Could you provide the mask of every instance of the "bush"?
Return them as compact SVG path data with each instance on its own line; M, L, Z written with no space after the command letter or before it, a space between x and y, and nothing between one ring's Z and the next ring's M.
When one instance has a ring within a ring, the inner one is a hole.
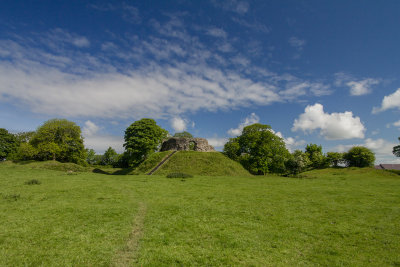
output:
M169 174L165 177L170 178L191 178L194 176L190 174L180 173L171 173Z

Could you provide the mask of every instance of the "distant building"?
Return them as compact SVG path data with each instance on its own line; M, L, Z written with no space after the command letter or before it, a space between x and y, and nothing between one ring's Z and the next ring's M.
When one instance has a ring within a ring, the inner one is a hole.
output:
M378 164L380 165L376 165L375 168L376 169L392 170L400 170L400 164Z

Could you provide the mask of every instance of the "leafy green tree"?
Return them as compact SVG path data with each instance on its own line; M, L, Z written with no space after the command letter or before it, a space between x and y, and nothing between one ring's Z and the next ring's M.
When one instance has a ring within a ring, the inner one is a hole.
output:
M351 148L348 152L344 154L344 158L347 164L347 166L352 167L372 167L375 161L375 154L369 149L365 147L360 146L356 146Z
M326 158L323 154L322 150L322 146L319 146L315 144L310 144L306 146L305 152L307 155L310 161L312 169L313 168L322 168L327 167L327 162Z
M193 135L190 133L186 131L182 131L184 132L175 133L173 137L188 138L193 138Z
M223 152L224 154L233 160L238 161L241 153L240 150L240 145L238 141L238 138L230 138L228 142L224 145Z
M327 161L330 166L334 167L338 167L340 163L341 163L345 160L343 158L344 154L343 153L335 152L328 152L326 156Z
M22 142L17 149L15 153L11 153L13 154L9 156L11 160L20 161L31 160L37 158L38 152L38 150L30 144L25 142Z
M109 147L105 152L102 158L101 164L104 165L114 165L118 160L118 153L111 147Z
M86 162L91 165L100 165L103 157L102 155L97 155L95 151L96 150L90 149L86 149Z
M400 145L395 146L393 147L393 151L392 151L395 156L400 157ZM400 137L398 139L400 142Z
M307 170L310 165L310 161L307 154L300 150L295 150L292 154L289 160L286 162L286 166L288 173L295 175L302 172Z
M156 124L156 122L152 119L144 118L140 120L133 123L126 129L124 138L125 140L124 146L125 148L124 158L125 156L128 160L127 164L131 167L139 164L146 159L149 155L157 150L160 146L162 142L167 136L168 132Z
M41 126L37 130L31 139L29 143L38 150L37 159L42 160L54 159L63 162L71 162L81 164L85 164L86 152L84 148L83 140L81 133L80 127L73 122L63 119L53 119L48 121L47 121Z
M16 138L18 143L20 144L21 143L28 143L32 138L35 134L35 132L33 131L29 131L27 132L20 132L16 134L15 135Z
M15 136L7 131L6 129L2 128L0 128L0 161L1 161L7 158L9 154L10 154L16 151L18 147L17 140Z
M243 166L253 174L282 173L285 171L285 163L290 157L290 153L286 148L283 139L273 133L270 126L257 123L252 125L251 125L244 128L241 135L236 138L232 138L224 147L224 153L229 157L240 162Z

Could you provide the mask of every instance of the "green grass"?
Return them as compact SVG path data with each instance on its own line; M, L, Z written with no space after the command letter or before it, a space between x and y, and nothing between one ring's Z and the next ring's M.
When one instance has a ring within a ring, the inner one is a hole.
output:
M136 169L131 172L131 174L146 174L150 172L160 161L171 153L171 151L162 151L164 152L159 152L151 154L147 160L146 160L137 167Z
M175 153L164 165L153 174L160 175L167 175L171 173L184 173L193 175L210 176L250 176L250 174L238 163L228 158L219 152L205 152L183 151Z
M126 262L134 266L286 266L400 266L400 176L393 173L370 169L328 169L304 173L301 178L289 178L274 176L198 176L188 179L169 179L164 176L130 175L107 175L85 172L69 175L65 172L29 168L23 165L0 163L0 266L42 265L51 266L107 266ZM24 183L33 179L39 180L41 184L29 185Z

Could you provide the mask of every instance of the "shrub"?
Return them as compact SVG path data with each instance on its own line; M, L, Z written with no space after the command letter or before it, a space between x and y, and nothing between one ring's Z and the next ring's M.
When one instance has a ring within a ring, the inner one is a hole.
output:
M170 178L192 178L193 176L194 175L182 173L170 173L165 177Z
M36 179L32 179L25 182L26 185L38 185L42 183L38 180Z

